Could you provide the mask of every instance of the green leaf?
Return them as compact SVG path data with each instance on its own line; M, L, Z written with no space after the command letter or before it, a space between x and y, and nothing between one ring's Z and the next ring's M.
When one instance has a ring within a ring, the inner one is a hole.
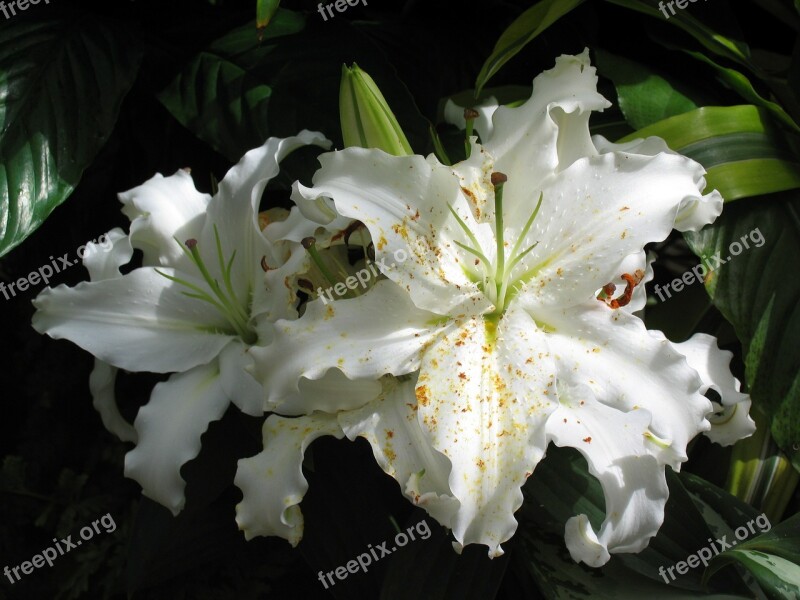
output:
M699 232L684 234L695 254L705 257L718 256L725 262L706 276L706 287L714 303L726 319L732 324L743 347L746 380L753 402L769 415L772 434L779 447L791 457L796 470L800 467L798 452L800 448L800 350L796 341L800 335L800 279L793 275L796 271L796 257L800 255L800 192L792 191L772 196L771 202L756 202L728 205L716 221Z
M521 14L503 33L498 40L491 54L484 63L476 80L475 91L476 98L480 95L482 89L492 76L497 73L504 64L519 52L525 46L559 19L581 4L585 0L542 0Z
M618 104L628 123L635 129L640 129L663 119L690 111L699 107L694 101L676 89L674 85L648 68L635 62L603 50L594 50L599 73L613 81L618 97Z
M90 16L62 20L20 20L0 29L0 256L10 251L40 226L52 211L70 195L114 127L122 101L134 81L142 55L123 29Z
M721 66L701 53L687 50L683 50L694 58L710 66L717 71L720 80L727 84L745 100L770 111L777 120L796 132L800 134L800 127L786 112L780 105L764 98L756 91L747 77L737 70Z
M770 598L778 599L797 598L800 593L800 513L756 537L742 542L734 548L724 551L712 560L705 575L706 581L722 568L730 564L739 563L750 571Z
M617 92L619 107L629 125L635 129L640 129L663 119L687 112L699 107L692 99L675 89L674 85L662 77L653 73L652 69L633 61L602 50L595 50L598 71L613 82Z
M272 87L260 75L258 65L270 60L276 44L267 43L259 45L253 26L249 24L232 31L195 57L166 89L159 94L159 99L175 118L213 148L232 161L238 160L247 150L259 146L269 137L268 110L273 92ZM299 32L305 27L304 19L296 13L279 9L264 35L267 41Z
M625 137L621 141L656 135L663 138L672 149L698 161L707 169L707 189L718 189L726 201L793 189L800 187L800 160L787 149L782 139L772 126L770 116L765 110L749 105L729 107L704 107L662 120Z
M706 48L714 53L756 70L750 59L750 51L747 44L731 39L716 32L692 16L689 11L677 9L674 16L665 8L669 17L666 22L678 27L693 37ZM665 18L664 13L656 7L655 3L651 4L642 0L606 0L609 2L653 17L663 22Z
M800 187L800 162L791 162L784 160L772 158L758 158L754 159L734 161L709 167L706 179L708 189L718 189L726 201L783 191ZM715 144L718 148L724 146L725 140L720 140Z
M725 487L734 495L748 503L761 508L771 520L777 521L783 514L795 491L800 475L780 451L771 436L769 429L769 423L762 411L755 407L749 412L756 424L756 430L753 435L734 444L731 457L731 466Z
M732 536L736 528L760 516L757 510L745 502L733 496L721 488L691 473L681 472L678 476L683 486L691 495L696 505L704 517L705 522L711 527L716 535L727 535Z

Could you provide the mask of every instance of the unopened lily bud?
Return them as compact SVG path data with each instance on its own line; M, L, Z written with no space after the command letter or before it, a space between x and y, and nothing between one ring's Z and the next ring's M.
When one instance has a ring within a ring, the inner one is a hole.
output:
M396 118L382 94L372 78L355 64L350 68L343 66L339 103L340 109L340 118L343 140L346 147L376 148L396 156L412 155L413 152Z

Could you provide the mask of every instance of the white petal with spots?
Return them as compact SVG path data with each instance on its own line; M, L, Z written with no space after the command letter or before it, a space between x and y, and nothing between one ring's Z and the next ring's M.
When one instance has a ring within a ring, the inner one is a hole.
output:
M416 390L420 424L432 446L451 460L452 466L449 482L453 495L461 505L450 526L459 545L479 543L488 545L490 557L504 553L500 545L512 536L518 524L512 515L523 503L521 487L544 454L546 446L544 425L549 415L556 407L555 368L544 341L544 335L529 316L522 311L509 311L496 326L479 317L451 324L424 353Z
M309 304L302 318L292 321L276 322L274 342L265 348L253 348L256 378L264 385L267 396L267 409L273 410L283 402L296 400L299 394L298 383L301 377L318 379L334 366L350 378L377 378L388 373L399 375L418 370L420 350L431 341L437 329L435 322L438 316L415 307L405 292L394 283L385 280L379 282L364 295L357 298L325 303L320 299Z
M386 391L359 409L340 412L338 416L339 422L347 437L352 440L362 437L370 443L377 462L384 471L396 480L407 497L416 505L424 509L441 524L451 527L453 517L459 509L459 502L453 496L449 488L450 461L431 446L420 427L417 417L417 401L414 390L416 382L416 378L406 381L388 383Z

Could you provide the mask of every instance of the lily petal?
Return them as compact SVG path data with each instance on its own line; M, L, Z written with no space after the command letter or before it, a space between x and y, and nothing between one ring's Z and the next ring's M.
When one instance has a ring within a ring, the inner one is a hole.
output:
M578 160L543 190L542 207L522 247L538 244L520 263L512 279L530 280L529 292L544 304L562 306L574 305L591 299L598 288L622 275L621 265L626 257L640 252L647 242L664 240L672 229L678 207L684 199L699 195L696 180L703 169L699 164L679 155L661 154L654 157L617 153ZM531 197L528 205L536 199Z
M129 237L119 228L114 228L106 234L106 242L111 246L106 248L106 244L99 244L91 242L87 243L83 259L83 265L88 270L91 282L121 277L120 267L129 263L133 255L133 250Z
M37 309L31 324L40 333L45 333L56 339L68 339L105 362L130 371L147 371L159 373L182 371L207 363L216 357L233 336L213 331L225 331L228 325L210 304L183 296L182 288L150 268L140 268L122 277L95 282L83 282L72 288L61 285L43 290L33 302ZM203 283L185 275L180 276L199 286ZM174 269L158 269L167 275L175 275Z
M134 424L138 435L137 447L125 456L125 475L139 482L143 489L143 494L170 509L175 516L182 510L185 503L184 491L185 483L180 474L180 469L184 464L198 455L201 447L201 437L210 423L222 417L230 402L220 383L218 364L210 364L172 375L167 381L156 385L151 395L149 403L140 409Z
M383 394L358 409L340 412L338 418L345 435L352 441L361 436L370 443L377 463L385 472L396 480L406 495L414 504L423 508L436 520L447 527L451 527L452 520L460 504L452 495L448 483L451 464L446 457L431 446L420 427L417 417L416 379L400 382L391 380Z
M116 400L115 389L117 369L104 361L95 358L94 367L89 379L89 385L94 407L98 412L106 429L124 441L137 441L136 429L120 414ZM133 252L129 237L118 227L106 233L106 244L87 243L83 263L89 272L90 280L97 281L121 277L120 267L130 262ZM105 246L110 243L110 248Z
M288 218L285 222L272 224L265 232L270 239L285 239L300 242L303 238L311 235L319 237L318 242L326 244L331 241L322 234L323 230L331 233L345 230L354 220L338 214L332 198L307 196L300 188L307 189L298 182L294 182L291 198L297 204L292 209Z
M606 504L606 517L599 531L594 533L585 515L578 515L568 520L565 531L567 546L573 559L595 567L605 564L609 559L609 552L640 552L657 532L663 521L668 491L663 467L649 451L645 435L649 430L651 415L646 409L635 409L627 412L613 408L597 400L587 386L559 386L559 407L552 415L547 424L548 436L559 446L568 446L578 449L588 462L590 473L599 479L603 488Z
M308 379L303 377L298 381L299 396L279 404L274 407L275 412L288 416L307 414L317 411L331 413L336 413L364 406L379 395L383 389L380 382L373 379L351 379L346 376L337 368L330 368L320 379Z
M479 316L450 326L425 352L416 389L420 425L433 447L453 463L448 485L461 506L452 523L453 533L460 547L471 542L488 545L490 557L504 554L500 544L511 538L518 525L512 514L523 504L521 487L545 452L545 421L556 407L555 366L546 346L544 334L524 311L512 310L504 315L496 327Z
M757 427L749 415L751 403L749 395L740 392L740 382L731 373L729 365L733 353L718 349L716 338L699 332L685 342L673 345L685 356L690 366L698 373L703 383L701 394L712 388L720 396L721 404L714 402L716 414L707 416L711 424L711 429L705 433L711 440L724 446L730 445L753 434Z
M705 417L711 410L711 404L700 392L701 382L696 372L690 368L682 354L667 340L655 338L638 318L622 310L613 310L595 300L595 305L543 312L540 308L533 314L548 329L547 344L556 359L559 382L568 386L587 385L599 402L624 413L639 409L648 410L652 417L651 430L647 433L648 447L661 464L668 464L679 471L681 462L687 460L686 446L694 436L710 427Z
M236 508L236 521L248 541L257 536L279 536L289 541L292 546L296 546L302 537L304 521L299 505L309 486L302 472L303 457L308 446L317 438L328 435L341 439L343 435L335 416L315 414L296 418L288 418L272 415L265 422L263 428L264 449L259 454L239 461L234 483L243 492L243 498Z
M307 145L316 145L327 149L331 143L320 133L303 130L298 135L285 138L271 137L261 146L246 153L235 166L231 168L220 183L218 193L208 207L208 214L204 229L200 237L199 247L212 274L219 277L220 268L216 247L216 234L229 245L224 249L226 261L236 250L235 264L245 265L232 271L233 290L239 295L251 293L255 276L264 274L260 267L262 256L266 256L266 262L275 267L279 259L273 252L273 247L262 234L258 221L259 203L267 182L278 174L280 161L297 148Z
M135 429L120 413L116 402L115 391L115 386L117 369L102 361L95 359L95 365L89 379L89 386L93 401L93 405L100 415L103 423L107 430L115 435L122 441L136 442L138 437Z
M493 116L494 128L490 137L482 142L489 153L495 157L495 169L509 176L504 193L508 207L534 207L538 194L531 199L532 190L538 190L556 173L564 170L580 157L595 156L597 152L589 136L588 121L591 111L604 109L611 104L596 91L597 82L596 69L589 64L588 49L580 55L558 57L554 68L543 72L534 79L532 96L527 102L516 108L499 107ZM520 224L524 224L529 214L524 214ZM509 223L516 218L510 213Z
M298 277L309 270L310 260L307 252L299 243L283 242L275 242L275 255L279 252L278 245L282 246L286 256L280 258L283 262L278 265L265 264L268 270L257 275L252 304L251 313L253 319L264 319L271 322L281 319L295 319L297 315L297 308Z
M219 356L220 374L220 383L227 397L244 413L253 416L261 416L263 412L263 398L264 392L261 385L251 374L254 361L248 346L238 339L234 339L231 343L224 347Z
M189 262L175 239L182 241L197 237L205 221L205 212L212 197L197 191L188 170L180 170L171 176L165 178L161 174L157 174L143 184L118 195L123 205L122 212L131 220L130 237L132 246L143 251L144 264L148 266L171 266L185 269Z
M275 338L269 346L252 348L256 378L264 384L269 410L299 394L298 381L301 377L318 380L332 367L338 368L349 378L377 378L388 373L398 375L412 372L418 369L420 349L430 342L437 329L430 324L439 316L416 308L406 293L391 281L384 280L379 282L366 294L357 298L325 303L321 300L308 303L304 317L293 321L277 321L275 328Z
M702 196L695 196L687 197L681 204L673 227L679 231L697 231L716 220L723 210L723 198L717 190L713 190ZM653 136L646 138L641 138L620 144L613 143L600 136L594 136L593 141L599 152L622 152L652 156L662 153L678 154L671 150L663 139ZM698 189L703 190L705 186L705 179L697 181ZM701 172L705 175L705 169Z

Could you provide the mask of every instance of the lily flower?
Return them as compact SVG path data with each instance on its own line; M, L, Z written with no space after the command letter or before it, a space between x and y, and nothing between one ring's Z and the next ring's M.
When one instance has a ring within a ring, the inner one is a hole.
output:
M596 76L586 53L564 57L534 80L532 98L518 108L499 107L481 144L471 137L469 159L449 167L432 156L393 156L376 149L351 148L322 155L311 188L296 184L295 202L309 215L316 207L365 224L386 277L361 296L329 303L311 301L300 319L277 321L274 344L253 349L255 375L264 385L268 404L303 406L301 381L318 379L335 368L351 379L418 374L407 415L416 420L419 462L448 461L447 480L421 471L414 477L441 500L431 514L452 531L457 550L470 543L486 544L490 556L499 556L518 525L513 515L524 499L521 490L551 443L578 448L605 490L607 517L596 532L583 514L567 522L566 541L573 558L598 567L613 553L642 550L661 525L667 494L664 467L681 468L689 440L710 427L711 402L702 394L710 385L674 343L650 333L639 318L627 310L645 276L645 244L665 239L686 207L722 205L716 190L704 195L703 166L679 154L657 150L653 139L625 149L589 136L589 115L610 105L596 90ZM297 424L271 417L272 436L287 435L297 453L291 466L295 492L265 531L296 524L298 457L316 431L338 436L352 420L333 405L315 402ZM372 417L361 415L360 423L385 418L375 405ZM386 449L372 444L377 456Z
M180 170L170 177L157 176L119 196L131 224L129 236L114 237L117 250L105 261L94 265L97 276L72 288L61 285L43 291L34 301L33 327L40 333L74 342L98 358L93 380L94 399L107 413L106 421L128 439L137 439L137 445L125 458L126 475L140 482L144 494L177 513L185 506L184 483L179 469L200 452L201 436L211 422L220 419L231 402L248 415L263 415L263 389L248 371L252 366L251 348L271 343L271 323L279 318L296 318L296 292L285 279L303 270L308 259L302 245L290 243L274 244L260 231L258 207L266 183L278 173L280 160L299 146L312 144L326 148L330 145L321 134L304 131L286 139L271 138L261 147L250 151L224 176L214 197L196 191L188 171ZM135 420L135 436L120 424L112 407L115 369L173 374L155 387L147 405L141 408ZM142 250L143 265L122 276L118 268L132 258L132 249Z

